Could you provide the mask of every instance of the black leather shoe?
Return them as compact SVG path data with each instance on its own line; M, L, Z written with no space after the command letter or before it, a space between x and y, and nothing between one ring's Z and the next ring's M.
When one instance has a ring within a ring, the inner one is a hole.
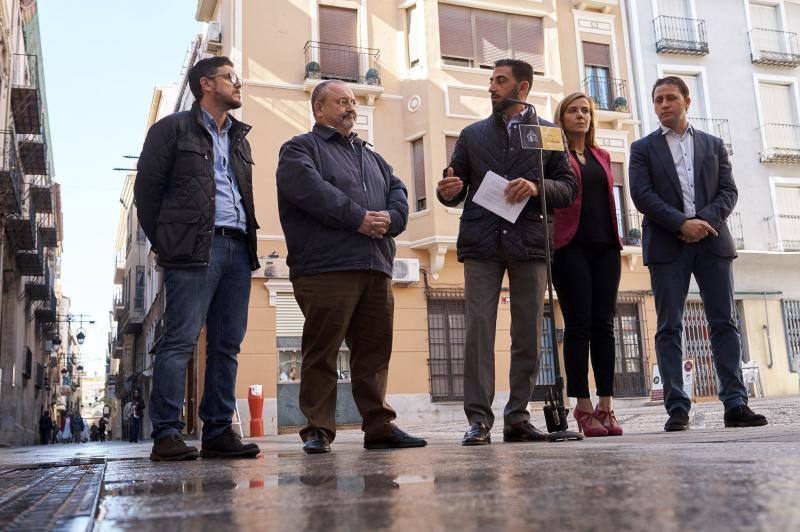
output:
M154 441L153 447L150 456L150 461L174 461L193 460L197 459L200 455L196 447L187 445L179 434L170 434L170 435L159 438Z
M487 445L491 444L491 429L483 423L476 423L471 425L462 439L462 445L466 446Z
M260 449L258 445L254 443L243 443L240 436L231 427L227 427L223 433L209 440L203 442L200 454L204 459L217 458L252 458L256 456L260 453Z
M537 429L528 421L524 421L519 423L505 426L503 430L503 441L507 443L524 442L538 442L551 441L549 434Z
M726 411L724 415L724 421L725 427L746 427L763 426L768 424L766 417L760 414L755 413L746 405L738 405Z
M380 449L407 448L423 447L427 445L426 440L416 437L410 435L395 426L392 431L386 436L378 438L369 438L365 435L364 444L364 448L369 450Z
M668 432L677 431L683 431L688 430L690 422L688 412L682 406L671 410L669 418L664 427L664 430Z
M320 429L311 429L305 436L303 447L303 451L307 454L322 454L331 452L330 445L330 440L326 432Z

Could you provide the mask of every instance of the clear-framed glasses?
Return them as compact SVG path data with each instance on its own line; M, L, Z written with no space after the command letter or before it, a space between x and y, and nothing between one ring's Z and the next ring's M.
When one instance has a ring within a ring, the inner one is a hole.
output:
M223 77L229 80L232 85L236 86L242 83L240 76L233 71L229 71L231 72L215 74L210 76L205 76L208 78Z
M351 107L356 108L360 105L356 99L340 98L341 99L334 100L336 104L343 108L345 108L349 106L353 106Z

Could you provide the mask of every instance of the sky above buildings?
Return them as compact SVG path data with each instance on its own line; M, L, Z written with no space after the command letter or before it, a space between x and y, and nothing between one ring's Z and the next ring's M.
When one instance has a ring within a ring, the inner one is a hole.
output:
M90 371L104 363L113 289L113 255L120 207L119 198L126 172L113 171L115 167L132 168L136 160L124 159L123 155L138 155L144 138L147 116L154 86L178 81L186 50L190 42L203 28L194 18L197 0L77 0L39 0L39 7L46 89L56 180L61 183L64 231L61 279L63 294L72 299L72 313L90 314L96 325L85 325L87 338L82 350L84 363Z

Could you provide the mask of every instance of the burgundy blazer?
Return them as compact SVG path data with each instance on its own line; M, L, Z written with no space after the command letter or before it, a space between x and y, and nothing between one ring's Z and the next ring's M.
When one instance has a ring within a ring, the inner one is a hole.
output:
M565 246L574 238L578 228L581 210L583 190L579 164L570 151L569 156L570 162L578 184L578 193L577 198L569 207L561 209L555 209L555 222L554 237L556 250ZM619 249L623 247L619 234L617 215L613 190L613 176L610 164L610 153L598 148L588 148L606 172L608 188L608 199L614 231L617 236Z

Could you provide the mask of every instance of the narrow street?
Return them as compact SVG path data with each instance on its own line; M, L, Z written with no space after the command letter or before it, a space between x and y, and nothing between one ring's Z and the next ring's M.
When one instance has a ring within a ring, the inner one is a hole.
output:
M690 432L667 434L661 432L664 416L661 406L626 408L618 413L628 433L622 437L547 444L502 444L501 426L494 429L494 444L481 448L460 447L461 425L405 427L429 438L429 447L399 452L362 450L360 431L340 432L330 455L305 456L295 434L258 439L263 454L254 460L153 463L147 459L151 444L100 443L0 449L0 528L12 530L51 528L79 530L185 530L546 530L555 528L570 530L796 530L800 525L800 509L792 502L800 499L800 400L796 397L754 400L751 406L771 419L768 428L723 429L718 403L695 404Z

